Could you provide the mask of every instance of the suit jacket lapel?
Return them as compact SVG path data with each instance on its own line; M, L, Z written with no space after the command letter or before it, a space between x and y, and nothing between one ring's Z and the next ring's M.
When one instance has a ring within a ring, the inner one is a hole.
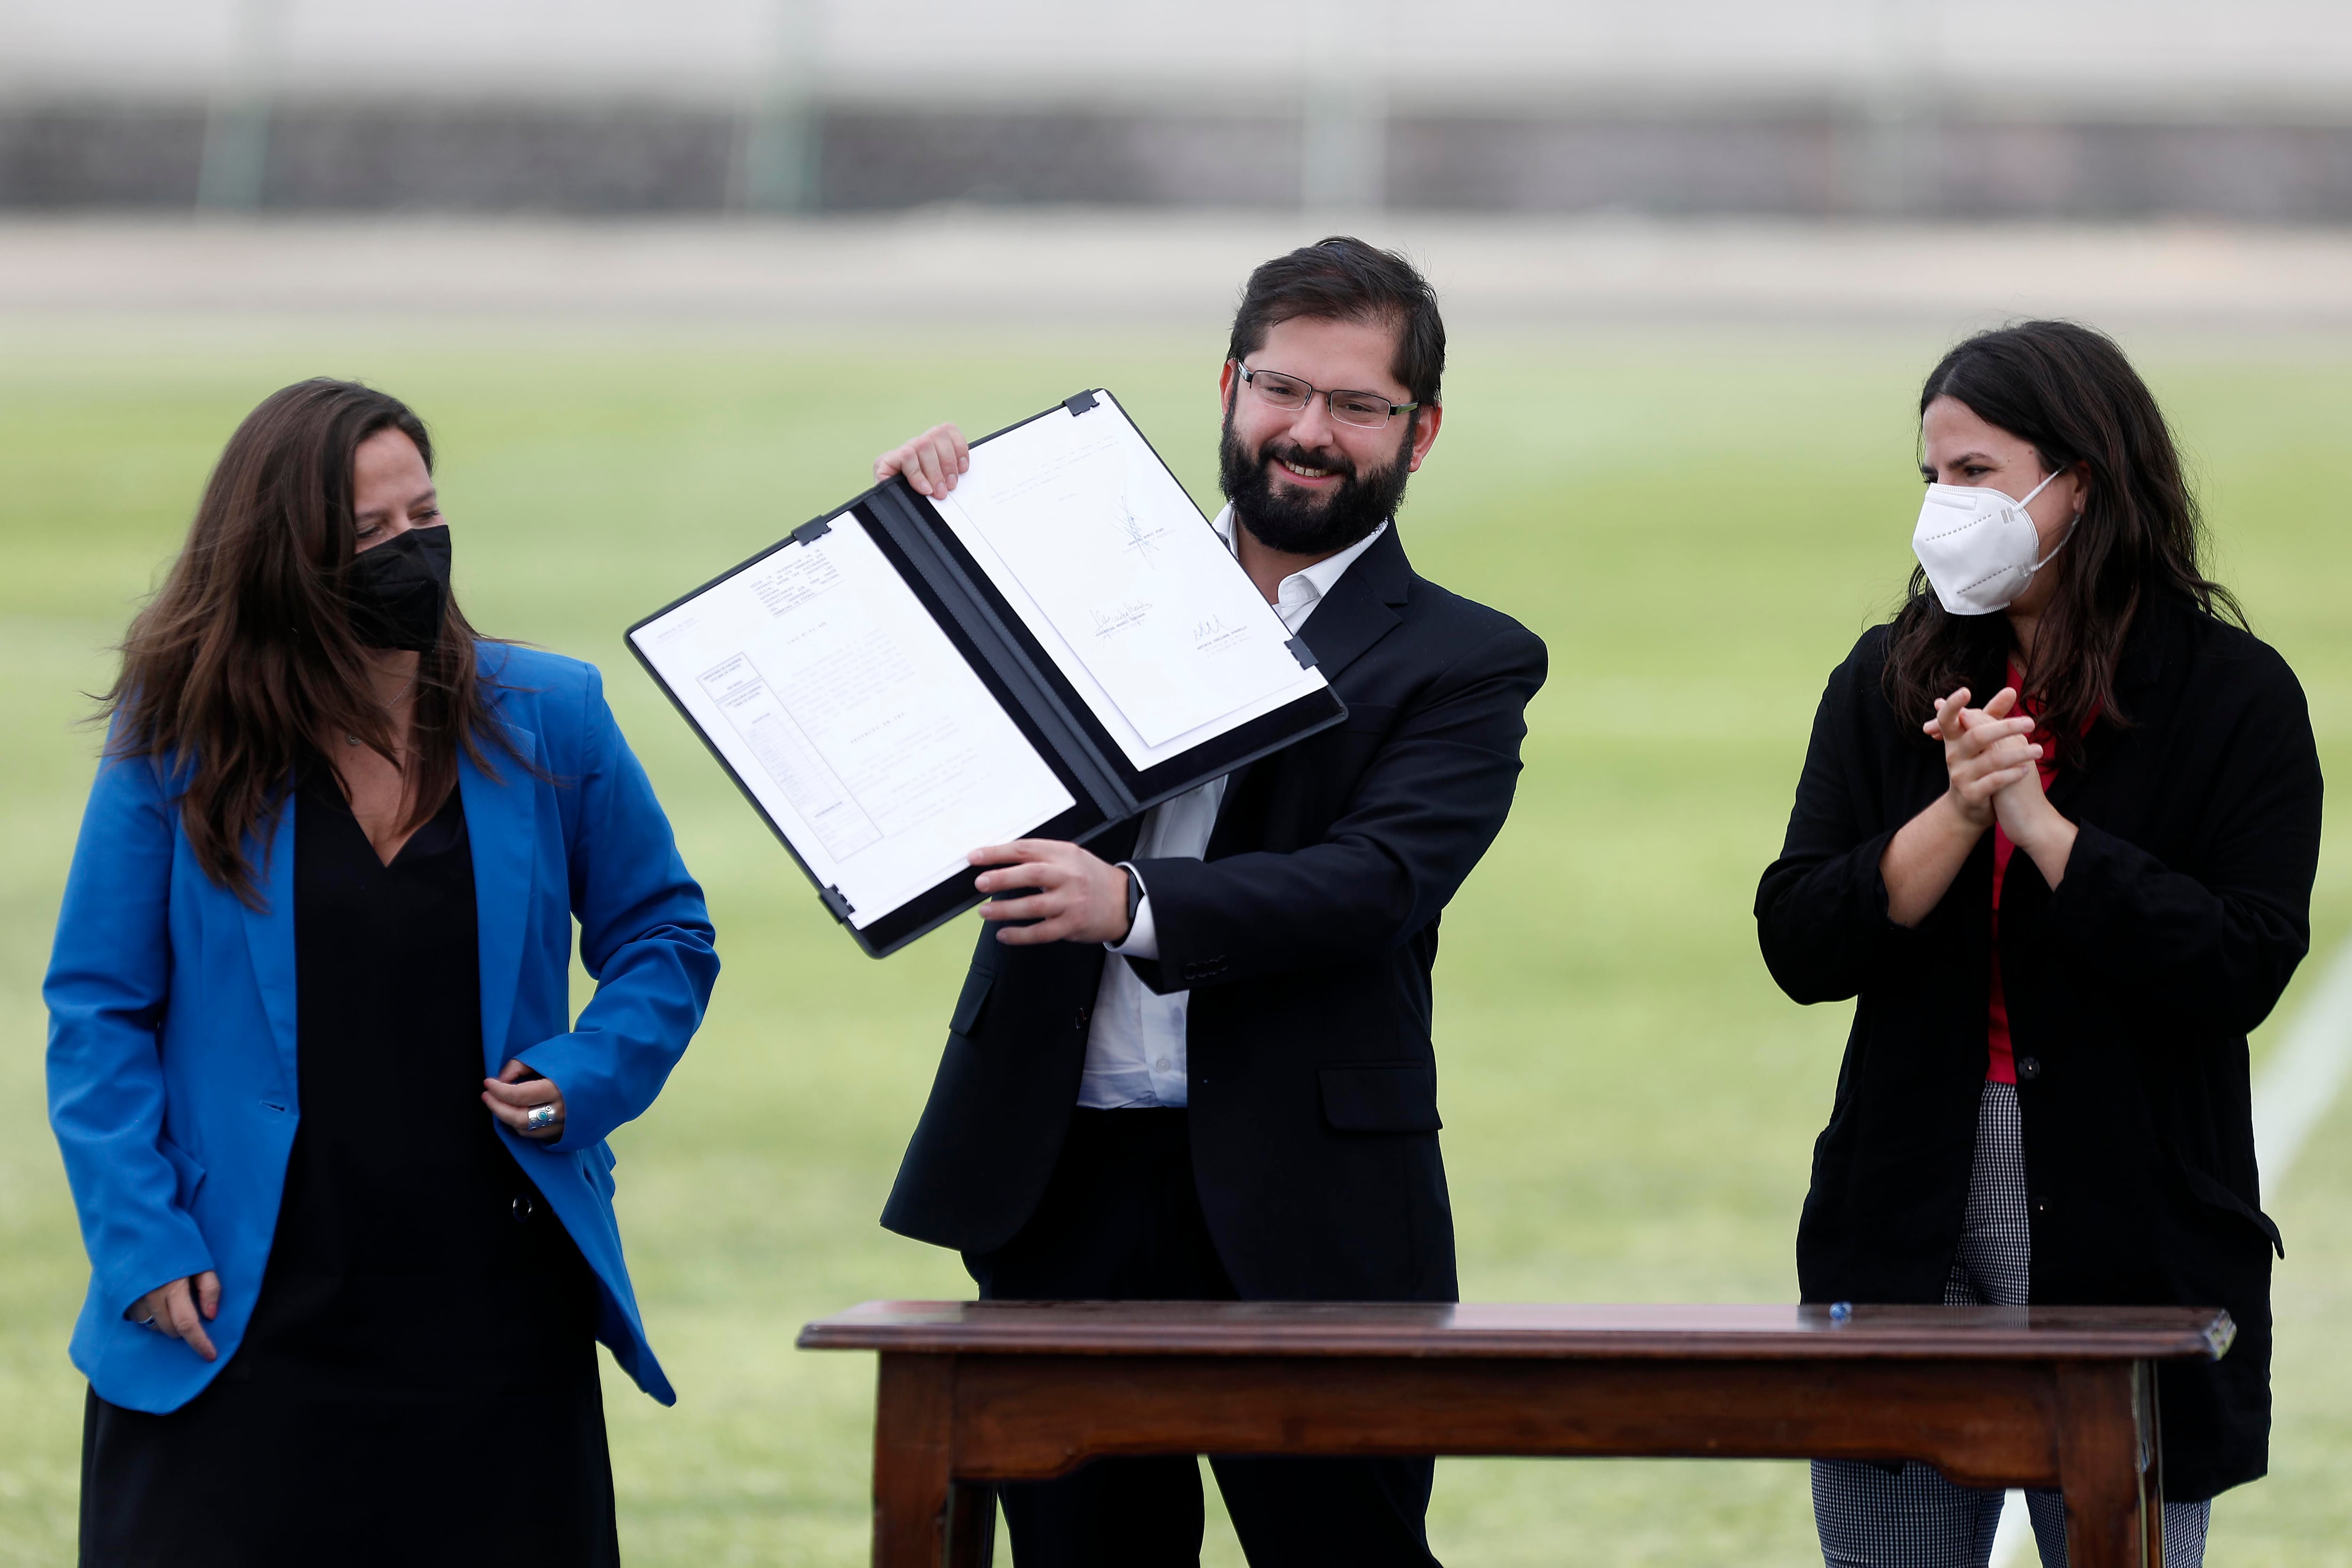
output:
M290 786L277 814L270 841L265 849L255 836L247 840L253 865L262 874L264 907L241 906L257 987L289 1084L299 1084L298 982L294 936L295 856L294 815L298 805Z
M1407 601L1412 571L1393 521L1381 538L1349 567L1313 611L1299 634L1315 656L1324 679L1336 686L1341 672L1402 622L1399 610ZM1277 755L1230 773L1212 837L1213 858L1249 778L1256 769L1279 760Z
M486 1071L494 1076L508 1059L507 1039L524 954L533 883L537 780L518 763L508 760L494 781L460 751L459 787L474 868L478 928L479 986ZM524 758L536 755L536 736L509 722L505 731Z
M1402 622L1397 609L1405 603L1411 573L1394 524L1349 567L1312 612L1300 634L1315 655L1326 680L1336 683L1340 672Z

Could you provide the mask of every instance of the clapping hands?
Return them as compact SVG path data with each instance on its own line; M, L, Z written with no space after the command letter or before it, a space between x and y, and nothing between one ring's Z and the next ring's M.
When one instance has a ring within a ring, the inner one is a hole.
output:
M1996 802L2005 793L2027 783L2039 794L2039 763L2044 749L2028 740L2037 722L2032 717L2015 713L2019 693L2005 686L1981 710L1967 707L1971 692L1965 687L1937 701L1935 717L1922 725L1926 734L1942 740L1952 805L1965 819L1980 829L1991 826L1999 815Z
M2040 721L2017 711L2020 693L2006 685L1979 710L1968 707L1970 691L1964 686L1937 703L1935 717L1922 725L1926 733L1943 742L1951 807L1979 831L1997 823L2011 840L2034 858L2053 888L2058 884L2075 835L2075 827L2054 809L2043 791L2040 768L2046 748L2030 740Z

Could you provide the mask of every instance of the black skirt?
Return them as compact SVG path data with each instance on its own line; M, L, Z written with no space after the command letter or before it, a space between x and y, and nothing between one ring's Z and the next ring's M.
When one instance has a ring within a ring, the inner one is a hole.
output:
M91 1568L341 1563L616 1564L614 1500L593 1340L598 1289L576 1247L497 1134L483 1104L478 930L470 847L457 792L387 867L378 860L329 770L319 765L299 785L294 838L299 1094L302 1110L266 1278L240 1349L202 1394L168 1415L129 1412L89 1394L82 1462L81 1562Z

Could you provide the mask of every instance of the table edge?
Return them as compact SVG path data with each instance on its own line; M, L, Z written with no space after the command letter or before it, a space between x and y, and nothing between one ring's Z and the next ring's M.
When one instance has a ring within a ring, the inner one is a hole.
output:
M2204 1335L2100 1340L2087 1337L2055 1345L2045 1339L2016 1339L1961 1343L1930 1338L1840 1342L1836 1335L1684 1335L1668 1343L1623 1336L1464 1336L1436 1344L1424 1338L1363 1336L1346 1342L1261 1335L1237 1344L1230 1335L1096 1336L1086 1340L1043 1342L1005 1335L943 1335L935 1331L810 1325L796 1338L795 1348L806 1351L866 1351L903 1354L1115 1357L1212 1356L1220 1358L1773 1361L1964 1361L2098 1362L2220 1360L2229 1348Z
M1956 1336L1928 1321L1834 1320L1764 1326L1609 1327L1452 1324L1440 1328L1412 1322L1197 1318L1139 1323L1112 1316L1045 1314L1052 1322L955 1315L974 1303L877 1300L803 1325L795 1348L952 1355L1150 1357L1155 1356L1564 1360L2113 1362L2221 1359L2234 1344L2238 1327L2225 1310L2156 1306L2147 1310L2190 1314L2188 1321L2149 1326L2024 1328L2002 1324ZM925 1321L904 1321L907 1311L929 1309L943 1314Z

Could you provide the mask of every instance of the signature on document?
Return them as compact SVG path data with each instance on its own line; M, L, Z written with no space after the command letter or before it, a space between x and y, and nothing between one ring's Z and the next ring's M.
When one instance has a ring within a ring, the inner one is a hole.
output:
M1247 626L1233 626L1224 622L1221 616L1212 615L1196 621L1192 628L1192 641L1195 653L1213 654L1223 651L1247 639L1248 634Z
M1112 605L1097 606L1089 611L1095 637L1108 638L1139 626L1149 617L1154 603L1145 599L1128 599Z
M1153 564L1160 551L1160 542L1166 532L1165 526L1146 524L1138 518L1131 507L1122 499L1117 505L1116 523L1124 540L1123 550L1148 565Z

